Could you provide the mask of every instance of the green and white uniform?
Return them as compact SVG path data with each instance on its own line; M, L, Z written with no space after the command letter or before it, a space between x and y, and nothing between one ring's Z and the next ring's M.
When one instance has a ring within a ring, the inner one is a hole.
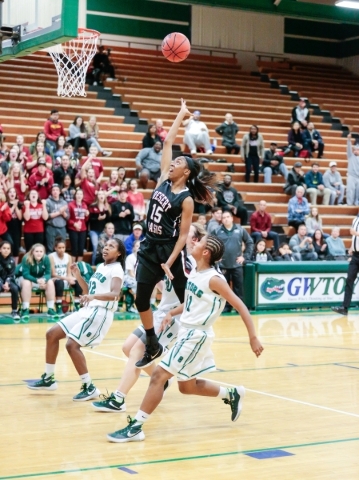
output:
M159 365L164 369L176 376L178 381L187 381L198 376L205 372L215 370L215 362L211 347L214 337L213 324L223 311L226 302L223 297L213 292L209 286L210 281L213 276L218 276L224 280L226 278L213 267L204 271L197 272L196 269L192 271L188 278L185 294L184 310L180 318L180 326L175 344L161 361Z
M89 346L93 347L99 345L107 333L113 321L113 314L117 309L118 301L103 301L95 299L90 302L87 307L84 307L59 321L58 325L63 329L67 336L71 338L82 346ZM124 273L121 265L118 261L107 265L103 263L99 265L96 271L92 276L89 282L89 295L107 293L111 291L112 278L120 278L123 283Z
M67 275L67 271L68 265L70 262L70 255L66 253L64 253L64 257L60 258L57 252L53 252L49 254L49 257L53 259L56 273L59 277L66 277ZM64 288L67 289L69 288L68 282L65 279L64 284Z

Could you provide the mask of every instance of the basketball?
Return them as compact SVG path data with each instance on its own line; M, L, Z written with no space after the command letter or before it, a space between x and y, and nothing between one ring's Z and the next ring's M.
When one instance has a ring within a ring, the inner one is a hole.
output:
M189 41L187 37L181 33L175 32L170 34L165 37L162 43L162 52L166 59L172 62L177 63L182 61L186 59L189 55L191 46Z

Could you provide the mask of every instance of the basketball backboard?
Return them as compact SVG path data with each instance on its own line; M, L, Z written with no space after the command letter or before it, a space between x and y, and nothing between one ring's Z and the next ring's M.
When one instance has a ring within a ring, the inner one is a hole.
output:
M0 0L0 9L2 5L2 15L0 15L1 27L14 27L19 34L19 39L12 40L11 38L3 39L2 46L2 52L0 55L0 63L12 57L23 56L43 48L64 42L77 36L78 22L78 4L79 0Z

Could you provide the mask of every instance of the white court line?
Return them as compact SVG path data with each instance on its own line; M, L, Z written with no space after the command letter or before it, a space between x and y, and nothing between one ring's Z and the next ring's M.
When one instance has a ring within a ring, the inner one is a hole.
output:
M269 393L246 388L247 391L261 395L267 396L278 399L300 404L308 406L341 414L354 417L359 418L359 414L352 413L339 410L328 407L323 406L286 397ZM95 350L86 350L89 352L102 356L122 361L127 362L127 358L123 358L94 351ZM220 385L224 385L232 387L236 387L236 385L201 377L197 378L204 380L209 380Z

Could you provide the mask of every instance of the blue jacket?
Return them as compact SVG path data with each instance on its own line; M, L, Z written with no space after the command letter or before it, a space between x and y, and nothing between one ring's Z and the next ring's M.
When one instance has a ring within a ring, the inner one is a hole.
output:
M310 213L309 204L306 198L303 197L301 203L298 202L298 199L296 195L289 200L288 205L288 221L296 221L305 223L305 216L309 214ZM299 212L296 211L299 210Z
M135 237L134 237L133 233L125 240L124 244L126 249L126 255L128 255L132 253L133 245L135 241ZM144 235L142 234L139 240L141 240L140 241L144 239Z
M305 182L308 188L318 188L318 185L324 185L323 177L321 173L319 172L315 173L311 170L305 174Z

